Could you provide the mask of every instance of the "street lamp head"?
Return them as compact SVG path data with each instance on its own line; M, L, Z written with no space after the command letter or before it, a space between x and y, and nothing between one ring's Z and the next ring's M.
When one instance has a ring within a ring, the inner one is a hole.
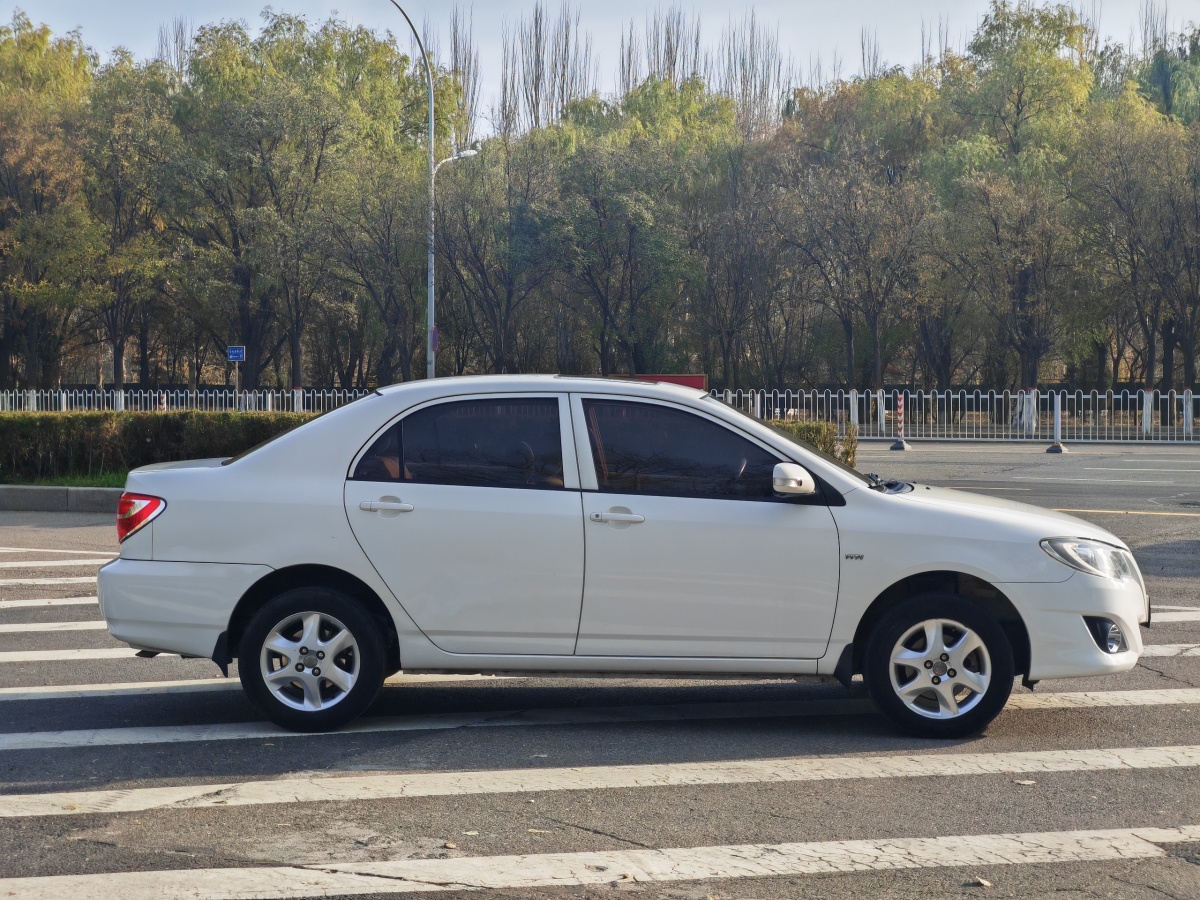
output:
M455 159L460 159L473 157L479 153L479 149L474 148L461 150L455 154Z

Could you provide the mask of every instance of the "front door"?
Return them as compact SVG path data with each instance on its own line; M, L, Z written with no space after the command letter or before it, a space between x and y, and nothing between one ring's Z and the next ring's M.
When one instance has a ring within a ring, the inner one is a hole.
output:
M528 396L498 397L494 395L430 404L408 414L383 432L357 462L345 490L346 510L353 532L369 559L416 625L443 651L470 654L572 654L575 644L582 593L583 539L576 463L566 428L569 417L565 398Z
M835 609L839 572L839 540L828 506L790 501L773 493L770 475L780 456L723 423L670 404L574 396L577 442L585 478L583 498L587 561L577 655L816 659L825 654Z

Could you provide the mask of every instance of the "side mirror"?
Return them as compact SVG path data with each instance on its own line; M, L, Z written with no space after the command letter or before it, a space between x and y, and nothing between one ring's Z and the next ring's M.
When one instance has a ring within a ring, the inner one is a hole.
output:
M813 495L818 491L814 480L810 473L800 465L793 463L779 463L774 466L772 480L773 488L776 493L798 496Z

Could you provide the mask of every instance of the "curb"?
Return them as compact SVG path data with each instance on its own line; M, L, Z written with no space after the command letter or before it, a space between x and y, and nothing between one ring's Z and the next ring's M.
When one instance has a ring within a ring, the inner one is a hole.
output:
M115 513L122 488L60 487L54 486L49 487L16 485L0 485L0 511L78 512Z

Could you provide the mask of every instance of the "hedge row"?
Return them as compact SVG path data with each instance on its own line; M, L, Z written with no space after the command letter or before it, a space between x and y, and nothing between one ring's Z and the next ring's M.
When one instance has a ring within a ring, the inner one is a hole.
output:
M272 412L224 413L184 411L176 412L49 412L7 413L0 415L0 481L21 481L126 470L154 463L190 459L233 456L313 417L309 414Z
M50 412L6 413L0 416L0 482L25 481L126 470L153 463L235 455L307 420L314 415L278 412L222 413L183 411L179 412ZM858 439L852 429L842 436L832 423L777 420L770 424L854 466Z
M857 433L853 427L849 427L844 434L839 434L837 425L827 422L805 422L790 420L770 420L769 424L793 438L805 441L820 450L841 460L851 466L856 465L857 441Z

